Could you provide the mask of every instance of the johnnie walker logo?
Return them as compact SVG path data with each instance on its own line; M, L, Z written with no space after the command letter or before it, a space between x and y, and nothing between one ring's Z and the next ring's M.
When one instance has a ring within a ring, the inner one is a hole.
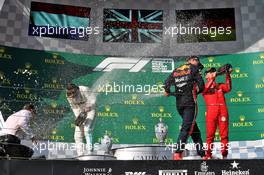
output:
M98 111L97 114L98 117L109 118L114 118L119 117L119 114L117 112L113 112L111 109L111 106L110 105L106 105L104 108L104 111Z
M62 59L60 57L58 53L53 53L52 56L52 58L45 58L45 60L44 60L46 64L50 64L63 65L65 64L65 61Z
M138 98L137 94L133 94L131 98L132 99L126 100L125 99L124 104L129 105L144 105L144 101Z

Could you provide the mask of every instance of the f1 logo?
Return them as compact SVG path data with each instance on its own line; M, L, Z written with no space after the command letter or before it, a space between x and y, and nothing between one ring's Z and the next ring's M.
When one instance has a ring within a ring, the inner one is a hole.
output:
M125 172L125 175L146 175L146 172Z
M138 72L152 59L150 58L136 58L126 57L108 57L100 63L93 71L101 71L108 72L117 69L128 69L130 73L131 72Z

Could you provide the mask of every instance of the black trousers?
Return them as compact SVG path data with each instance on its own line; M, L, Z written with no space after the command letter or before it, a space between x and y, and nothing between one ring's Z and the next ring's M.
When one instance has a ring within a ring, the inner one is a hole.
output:
M203 149L203 142L201 136L201 134L196 122L194 123L193 123L195 119L195 105L188 105L190 106L182 105L177 105L177 109L179 113L182 118L182 123L181 128L177 141L177 146L176 153L181 153L184 151L185 147L185 145L189 136L190 135L193 141L196 146L197 154L201 156L201 157L205 156L205 152ZM191 133L189 132L192 131Z
M9 143L20 144L21 142L21 140L17 137L13 135L8 134L6 135L0 136L0 142L5 143Z

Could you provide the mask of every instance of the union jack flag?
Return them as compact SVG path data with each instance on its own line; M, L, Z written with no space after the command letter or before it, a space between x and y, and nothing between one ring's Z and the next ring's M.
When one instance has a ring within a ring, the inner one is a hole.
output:
M163 10L141 10L119 9L104 9L104 27L103 42L122 42L145 43L157 43L162 41L163 25Z

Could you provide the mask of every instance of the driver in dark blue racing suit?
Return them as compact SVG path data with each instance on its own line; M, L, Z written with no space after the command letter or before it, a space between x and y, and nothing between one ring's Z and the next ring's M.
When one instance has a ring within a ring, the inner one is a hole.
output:
M165 92L165 96L174 95L176 98L176 107L179 113L182 118L182 123L180 132L177 140L176 151L173 156L173 160L182 160L182 153L185 148L184 147L187 141L189 135L191 136L193 141L195 144L197 152L201 157L205 157L205 152L203 149L203 142L201 136L201 134L196 122L197 110L197 95L203 91L204 87L204 82L200 72L203 67L199 60L198 56L192 56L187 59L187 63L176 68L165 81L165 87L164 85ZM175 88L175 92L171 93L170 89L173 84Z

